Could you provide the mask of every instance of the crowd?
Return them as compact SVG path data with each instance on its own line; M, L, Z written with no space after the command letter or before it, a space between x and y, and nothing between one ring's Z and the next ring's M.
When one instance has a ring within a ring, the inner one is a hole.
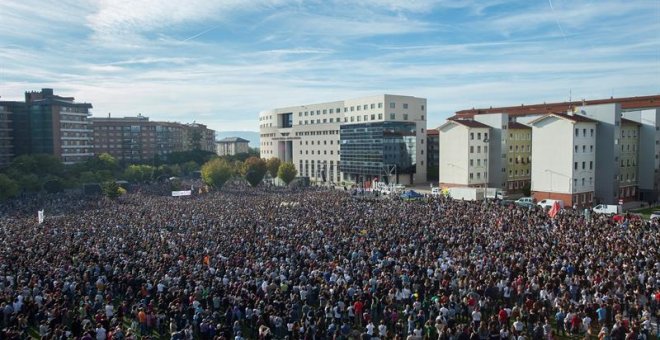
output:
M568 210L551 219L545 211L500 205L495 202L467 202L432 197L415 203L395 200L360 200L341 190L315 189L288 191L236 188L190 197L168 197L139 193L128 194L116 201L66 198L44 202L14 202L0 208L0 339L39 337L45 339L145 339L154 338L191 339L514 339L552 339L558 336L589 337L603 339L648 339L658 334L657 322L660 308L660 222L639 221L619 223L606 216L575 214ZM45 206L46 222L38 225L35 211Z

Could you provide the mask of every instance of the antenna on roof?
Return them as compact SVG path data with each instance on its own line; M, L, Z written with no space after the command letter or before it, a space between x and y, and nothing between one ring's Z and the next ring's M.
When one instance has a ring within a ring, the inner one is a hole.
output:
M572 102L572 89L569 88L569 102Z

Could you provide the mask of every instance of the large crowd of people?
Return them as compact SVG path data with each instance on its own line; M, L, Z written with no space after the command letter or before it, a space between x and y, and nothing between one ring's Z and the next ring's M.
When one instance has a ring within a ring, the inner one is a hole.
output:
M308 189L294 191L241 188L227 188L221 191L189 197L163 197L142 192L129 194L117 200L64 197L57 199L17 200L0 207L0 338L87 339L421 339L465 340L482 339L551 339L561 336L607 339L649 339L659 334L657 323L660 306L660 222L635 220L613 221L610 217L565 211L551 219L545 211L501 205L496 202L470 202L434 197L415 202L358 199L344 190ZM45 209L45 223L37 223L36 210Z

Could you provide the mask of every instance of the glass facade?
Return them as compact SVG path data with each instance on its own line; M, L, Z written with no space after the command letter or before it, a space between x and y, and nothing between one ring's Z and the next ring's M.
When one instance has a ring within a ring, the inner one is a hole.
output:
M416 172L416 125L412 122L400 122L386 121L380 122L344 125L340 126L340 165L340 170L346 174L354 176L367 177L381 176L392 172L392 170L397 174L411 174Z

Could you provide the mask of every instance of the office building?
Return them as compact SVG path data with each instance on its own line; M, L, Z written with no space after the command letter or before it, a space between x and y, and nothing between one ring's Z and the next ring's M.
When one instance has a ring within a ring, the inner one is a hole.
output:
M381 95L347 100L282 108L260 113L259 119L261 140L260 149L262 158L277 157L286 162L292 162L298 171L299 176L305 176L320 182L339 182L343 181L367 185L374 180L407 184L426 182L426 99L408 96L386 95Z
M249 141L239 137L228 137L216 142L216 154L220 156L231 156L235 155L249 152Z
M95 154L107 153L121 161L129 163L138 163L153 162L155 157L162 159L167 159L168 155L175 152L191 151L197 149L208 151L215 150L209 146L209 136L214 136L214 131L201 124L186 124L166 122L149 121L149 117L139 116L133 117L112 118L114 117L100 118L94 117L90 119L94 133Z
M450 119L438 128L439 132L439 186L444 187L484 187L488 185L488 167L490 136L491 129L488 125L469 119Z
M532 128L532 140L531 189L533 197L537 200L548 199L557 199L562 200L566 206L590 206L594 203L595 195L595 180L596 172L595 167L597 156L597 129L599 125L598 121L570 112L572 113L554 113L544 115L531 122Z
M439 177L439 131L436 129L427 129L427 152L426 150L427 157L427 179L430 181L438 181Z
M4 105L0 103L0 168L7 167L5 166L9 165L14 155L13 134L12 113Z

